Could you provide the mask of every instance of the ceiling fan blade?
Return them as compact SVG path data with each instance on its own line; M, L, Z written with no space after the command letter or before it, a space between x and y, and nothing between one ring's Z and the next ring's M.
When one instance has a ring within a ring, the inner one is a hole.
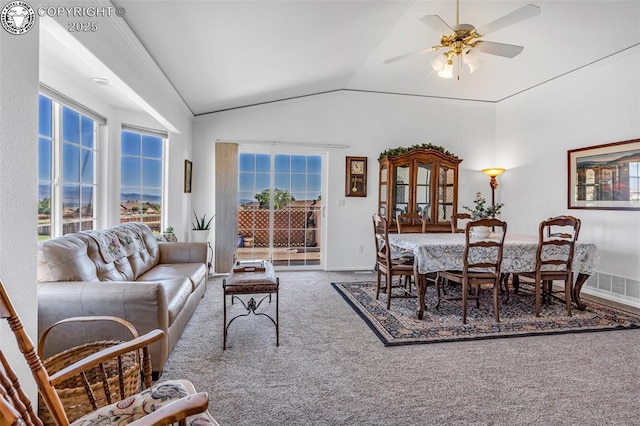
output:
M523 46L487 41L480 40L476 46L477 49L482 52L503 57L512 58L516 56L521 53L524 48Z
M433 51L434 49L433 47L429 47L405 54L387 59L383 62L386 64L392 63L409 57Z
M444 20L437 15L426 15L419 19L419 20L429 27L434 30L440 34L444 34L453 33L454 31Z
M541 8L533 4L529 4L491 22L481 27L476 29L476 33L481 37L498 30L541 14Z

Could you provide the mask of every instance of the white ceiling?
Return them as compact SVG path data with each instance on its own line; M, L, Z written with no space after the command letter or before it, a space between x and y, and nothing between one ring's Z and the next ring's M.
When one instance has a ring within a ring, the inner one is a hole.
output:
M471 75L463 68L458 79L443 80L432 73L429 62L437 53L432 52L390 64L382 64L385 59L438 44L441 35L420 22L419 17L435 13L451 25L455 24L456 1L291 0L279 1L171 1L113 0L114 5L126 8L125 20L195 115L337 90L359 90L496 102L630 48L640 49L640 1L530 0L542 9L541 15L487 35L486 40L526 46L522 54L512 59L483 54L481 67ZM460 23L470 23L478 27L525 5L526 1L496 1L460 0Z

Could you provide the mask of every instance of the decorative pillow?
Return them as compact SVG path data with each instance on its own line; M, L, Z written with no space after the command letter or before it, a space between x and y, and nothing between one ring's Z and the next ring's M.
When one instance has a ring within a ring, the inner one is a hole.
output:
M189 395L187 388L179 381L166 381L157 384L135 395L110 405L101 408L76 420L72 425L77 426L115 425L119 426L126 425L157 410L162 407ZM193 426L199 426L218 425L207 412L187 418L187 424Z

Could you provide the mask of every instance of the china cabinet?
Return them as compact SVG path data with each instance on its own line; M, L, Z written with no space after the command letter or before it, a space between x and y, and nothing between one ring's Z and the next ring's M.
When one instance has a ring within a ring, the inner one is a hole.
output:
M422 214L426 221L426 232L451 232L450 219L457 211L458 181L458 165L463 160L434 149L425 149L419 148L395 155L383 156L379 159L379 199L378 212L390 222L390 229L397 229L396 218L399 213L415 213ZM420 232L420 229L415 229L414 232Z

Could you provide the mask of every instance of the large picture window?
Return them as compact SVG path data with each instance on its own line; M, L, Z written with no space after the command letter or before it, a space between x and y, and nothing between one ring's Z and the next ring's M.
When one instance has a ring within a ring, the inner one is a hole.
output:
M98 153L97 146L97 121L58 101L41 94L39 100L38 174L39 178L38 205L38 236L40 240L75 232L94 229L96 225L96 161Z
M161 220L162 216L163 170L164 146L164 138L158 135L148 134L129 129L124 129L121 134L121 178L120 219L121 223L133 221L138 222L143 222L154 231L160 232L162 228Z

